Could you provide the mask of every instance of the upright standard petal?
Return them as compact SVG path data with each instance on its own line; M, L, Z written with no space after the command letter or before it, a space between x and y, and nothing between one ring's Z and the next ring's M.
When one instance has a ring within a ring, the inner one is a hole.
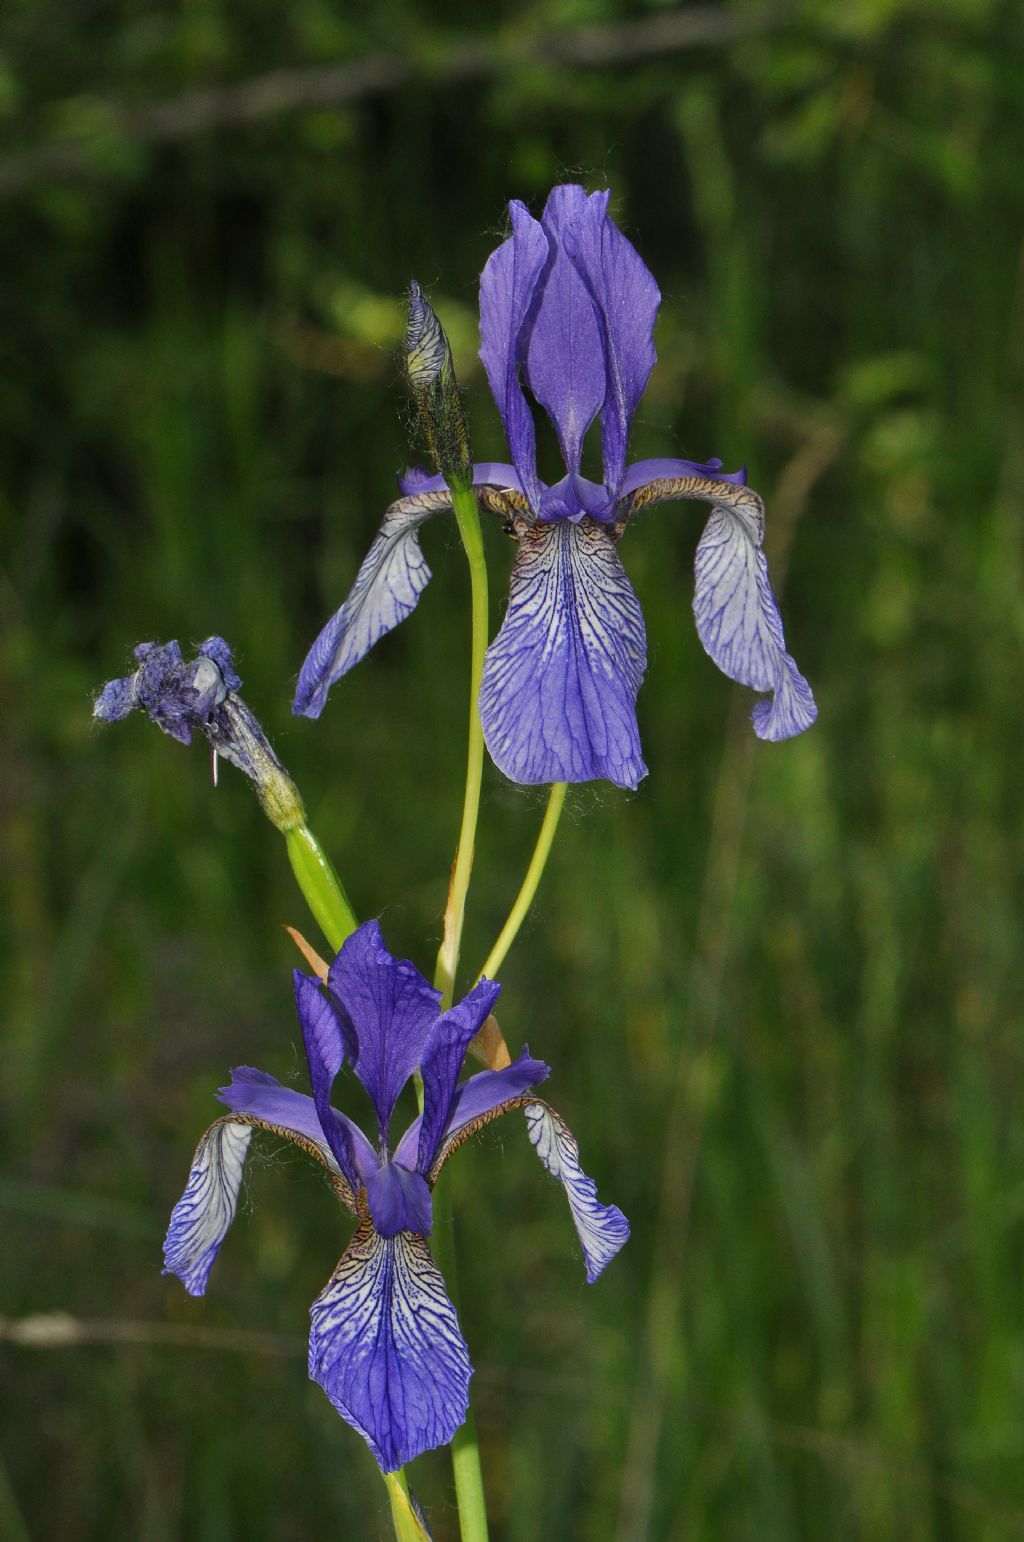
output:
M531 1057L525 1047L515 1061L500 1070L486 1070L470 1077L456 1089L447 1121L427 1176L429 1182L434 1183L445 1162L455 1149L491 1120L513 1107L521 1106L528 1090L546 1079L551 1071L546 1064ZM416 1163L420 1146L421 1117L417 1116L403 1135L395 1152L395 1161L409 1167Z
M359 1048L354 1070L375 1103L381 1137L386 1138L390 1117L399 1093L421 1061L431 1030L439 1015L440 996L410 961L395 960L385 945L376 919L363 924L346 940L329 970L328 984L349 1016Z
M561 1116L547 1104L538 1101L527 1104L525 1114L529 1138L547 1171L563 1184L584 1255L588 1282L592 1284L630 1236L630 1227L623 1213L615 1205L603 1205L598 1201L595 1182L581 1170L577 1143Z
M405 1231L389 1239L381 1236L366 1221L354 1236L328 1284L311 1309L309 1374L323 1389L339 1414L362 1434L383 1471L392 1472L426 1450L447 1443L466 1416L471 1365L455 1312L424 1238Z
M481 979L466 997L436 1020L421 1063L424 1102L416 1166L419 1172L426 1173L430 1168L443 1132L448 1122L459 1076L470 1042L490 1014L502 988L497 982Z
M645 629L639 603L606 528L586 518L577 524L565 521L531 527L523 535L512 573L508 608L500 633L487 651L480 696L480 710L486 742L494 762L512 780L526 784L603 779L634 789L647 770L641 755L635 703L646 665Z
M534 396L546 410L556 430L567 470L580 471L582 442L605 398L605 356L600 329L591 296L562 246L564 225L581 212L588 199L583 187L562 184L551 191L540 221L550 244L550 253L539 287L539 300L527 321L522 349L525 378Z
M518 200L509 205L512 234L488 259L480 280L480 355L504 426L512 457L523 489L534 511L539 504L540 490L536 468L535 429L531 411L520 384L518 370L523 330L549 253L549 241L543 229Z
M604 479L613 497L623 478L631 419L647 383L656 358L653 342L653 327L661 297L656 282L631 243L621 233L607 214L610 193L604 191L593 194L565 226L563 239L566 251L591 295L604 343L606 390L601 417Z
M252 1126L223 1117L205 1132L196 1150L185 1191L173 1210L164 1245L165 1272L177 1275L192 1296L204 1295L210 1273L222 1243L234 1219L245 1160L252 1134Z
M355 1059L357 1051L355 1033L342 1008L324 994L318 981L295 969L294 976L296 1007L303 1033L314 1103L323 1134L342 1171L355 1191L366 1179L359 1169L359 1150L368 1143L352 1123L333 1108L330 1099L333 1083L346 1058Z
M431 515L451 508L448 491L419 492L395 501L388 510L345 602L323 628L309 652L301 670L292 709L294 714L317 718L322 711L331 686L364 657L376 642L412 612L431 575L419 545L418 527Z

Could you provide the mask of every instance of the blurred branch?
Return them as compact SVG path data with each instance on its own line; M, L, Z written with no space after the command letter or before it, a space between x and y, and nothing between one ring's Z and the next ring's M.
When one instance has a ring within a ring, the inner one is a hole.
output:
M290 1356L306 1352L306 1341L297 1337L197 1325L136 1320L81 1319L63 1311L33 1314L17 1319L0 1318L0 1341L29 1349L58 1349L96 1344L150 1345L207 1349Z
M286 112L347 105L367 97L417 84L445 85L489 78L527 66L552 65L584 70L633 63L701 46L720 46L776 27L788 18L788 4L745 14L719 5L689 7L619 25L598 25L522 38L503 36L467 41L449 41L418 53L384 52L337 65L274 71L236 84L190 91L172 100L141 108L102 107L103 142L117 136L137 144L173 144L210 129L256 123ZM68 136L0 159L0 197L11 197L43 181L79 176L97 169L89 152L90 135Z
M0 1341L31 1349L48 1350L99 1344L149 1345L223 1350L286 1356L305 1355L306 1340L295 1336L140 1320L86 1320L59 1311L0 1320ZM1024 1536L1024 1510L998 1501L979 1486L846 1432L769 1419L766 1430L773 1442L812 1454L825 1463L848 1470L852 1482L872 1470L945 1496L953 1503L1007 1529L1011 1534ZM485 1380L540 1396L560 1396L575 1403L585 1402L595 1390L586 1377L549 1374L519 1367L480 1363L477 1368ZM749 1424L749 1414L728 1405L687 1398L682 1401L685 1414L696 1421L716 1421L741 1433ZM628 1388L603 1383L602 1396L618 1401L628 1399Z

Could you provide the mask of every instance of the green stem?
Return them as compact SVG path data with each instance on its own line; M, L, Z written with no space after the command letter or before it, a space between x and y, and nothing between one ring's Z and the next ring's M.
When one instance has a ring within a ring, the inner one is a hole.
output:
M488 1526L485 1494L473 1408L468 1406L465 1421L456 1432L450 1444L452 1466L455 1483L461 1542L488 1542ZM434 1225L432 1239L438 1265L445 1278L448 1294L458 1314L459 1298L453 1217L449 1204L441 1205L435 1189L434 1198Z
M535 896L555 838L567 790L567 783L557 782L551 785L547 806L531 859L520 889L502 929L479 974L494 979L523 923Z
M461 827L445 911L443 937L436 964L434 985L442 992L442 1009L451 1006L460 953L467 894L472 870L483 770L484 746L478 703L489 626L487 573L478 506L470 487L452 489L453 505L469 566L471 589L471 658L467 770ZM452 1439L450 1447L459 1518L461 1542L489 1542L485 1494L473 1413L469 1406L465 1420ZM435 1193L433 1243L456 1312L459 1305L453 1224L450 1207L440 1205Z
M388 1491L395 1533L396 1542L427 1542L427 1534L415 1514L409 1495L408 1483L402 1468L395 1472L383 1475Z
M452 489L453 506L470 569L472 631L471 646L470 705L466 782L461 826L444 919L443 937L436 964L435 985L442 993L442 1006L445 1010L451 1004L460 952L467 894L473 865L483 768L484 744L478 708L478 700L488 636L488 593L486 564L478 507L472 490L468 487Z
M308 826L303 821L284 832L289 857L294 874L310 909L332 948L337 951L358 924L347 896L328 857Z

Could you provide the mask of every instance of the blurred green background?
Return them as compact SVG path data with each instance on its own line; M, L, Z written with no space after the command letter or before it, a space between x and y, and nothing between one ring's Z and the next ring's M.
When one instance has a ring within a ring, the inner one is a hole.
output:
M639 710L651 775L634 797L601 785L576 790L534 916L504 967L504 1032L552 1061L551 1097L576 1130L588 1168L633 1220L633 1240L596 1287L586 1287L565 1207L512 1118L491 1128L447 1170L458 1210L463 1302L496 1542L992 1539L1024 1535L1024 1034L1019 934L1024 324L1024 10L1002 0L821 0L676 9L639 0L380 1L370 11L319 0L7 0L0 17L0 415L3 990L0 1536L75 1542L387 1537L383 1492L370 1456L304 1376L306 1313L348 1236L318 1171L265 1143L251 1160L243 1207L204 1302L160 1275L160 1237L227 1068L240 1060L301 1080L284 923L308 924L279 841L230 767L213 793L204 748L184 751L143 722L94 727L90 698L138 639L224 635L362 915L381 914L391 947L431 966L462 792L466 578L452 522L426 529L433 580L416 613L337 689L320 724L290 719L290 688L310 640L346 590L406 459L410 417L395 356L409 278L426 285L452 336L479 459L505 453L476 353L476 279L514 195L538 208L556 179L612 186L615 212L663 287L658 366L635 426L632 452L744 461L769 506L768 550L793 652L817 691L820 723L797 742L761 745L747 723L751 697L722 678L699 648L689 609L699 508L672 505L639 519L621 549L645 608L652 656ZM489 948L527 859L543 803L489 769L464 958L467 974ZM438 1454L411 1469L440 1542L456 1535L447 1462ZM69 1312L95 1342L42 1349L11 1341L13 1320ZM489 527L496 626L512 547Z

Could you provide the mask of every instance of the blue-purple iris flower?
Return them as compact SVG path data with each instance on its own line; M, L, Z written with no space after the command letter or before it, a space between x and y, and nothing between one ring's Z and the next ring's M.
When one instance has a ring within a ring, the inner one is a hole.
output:
M774 741L798 734L814 721L817 710L809 687L787 652L762 548L764 506L742 472L722 473L720 461L648 460L626 465L630 423L654 364L653 328L660 297L654 278L608 214L609 194L563 184L552 191L539 222L518 201L510 204L511 234L486 263L480 286L481 357L506 431L513 464L476 464L473 482L482 505L502 515L519 544L504 623L487 653L479 705L487 746L498 768L520 784L606 779L633 789L644 775L635 704L646 666L645 628L640 605L615 548L632 515L644 506L677 499L698 499L714 506L696 552L694 614L702 645L727 676L771 695L753 707L757 736ZM318 717L331 685L413 609L430 576L419 545L418 527L429 515L452 508L444 479L413 470L402 479L403 497L391 505L346 601L318 636L301 670L293 711ZM551 487L537 476L534 416L523 383L555 427L567 473ZM584 436L600 414L602 483L581 476Z
M501 986L482 979L462 1002L441 1013L440 996L412 964L391 957L374 920L350 935L330 967L326 986L296 970L295 989L313 1096L302 1095L258 1070L240 1066L218 1095L231 1111L208 1128L197 1149L185 1191L172 1215L164 1250L166 1267L196 1296L204 1293L215 1258L232 1222L253 1128L263 1129L293 1142L324 1165L341 1203L358 1219L358 1227L312 1311L308 1370L340 1415L362 1434L383 1471L394 1470L426 1449L448 1442L466 1415L471 1365L455 1312L425 1238L431 1231L431 1189L450 1154L484 1124L510 1109L523 1107L530 1139L548 1172L563 1182L591 1282L627 1240L629 1226L618 1207L599 1204L594 1183L580 1169L576 1143L560 1116L531 1092L550 1072L525 1049L510 1065L457 1082L469 1044L491 1011ZM377 1117L373 1140L330 1104L332 1085L346 1062L369 1094ZM389 1124L399 1095L417 1068L423 1077L424 1107L392 1150Z

